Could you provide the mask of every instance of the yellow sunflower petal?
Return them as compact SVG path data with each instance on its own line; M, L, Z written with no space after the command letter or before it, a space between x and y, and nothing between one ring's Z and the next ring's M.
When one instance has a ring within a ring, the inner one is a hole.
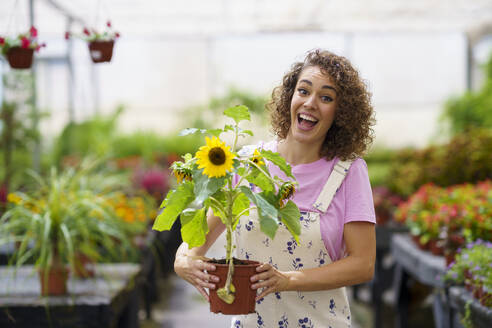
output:
M227 145L218 138L214 136L212 139L206 137L206 145L200 147L195 156L197 159L198 168L204 168L203 174L207 175L209 177L220 177L225 175L227 171L231 169L233 165L233 159L235 156Z

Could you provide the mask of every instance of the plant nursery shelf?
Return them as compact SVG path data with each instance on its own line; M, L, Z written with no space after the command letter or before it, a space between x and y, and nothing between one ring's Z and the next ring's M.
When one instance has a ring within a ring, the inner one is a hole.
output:
M492 309L484 307L480 302L475 299L466 289L461 287L454 286L449 289L450 302L452 309L458 312L463 316L465 313L466 304L470 301L470 318L473 323L473 327L480 328L488 328L492 327Z
M0 327L82 327L86 328L95 327L138 327L139 284L137 279L141 271L140 265L127 263L119 264L97 264L95 268L96 277L89 279L76 279L70 278L68 282L68 294L64 296L50 297L44 298L40 296L40 287L38 275L33 266L21 266L13 277L13 267L0 266L0 323Z
M444 257L434 255L419 249L413 242L408 234L394 234L391 240L391 253L395 263L394 280L393 278L395 295L397 306L395 327L400 328L407 327L408 319L408 307L410 299L410 292L408 288L408 281L411 277L423 284L434 288L434 295L433 310L435 326L438 328L450 327L450 311L447 299L447 290L445 284L441 278L444 274L446 269Z

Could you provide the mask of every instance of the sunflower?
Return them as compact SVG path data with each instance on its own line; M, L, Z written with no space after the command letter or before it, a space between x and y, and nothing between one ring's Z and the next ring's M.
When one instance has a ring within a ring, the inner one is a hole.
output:
M261 155L258 151L259 150L255 149L254 153L250 160L257 165L260 166L264 165L263 157Z
M209 177L220 177L225 175L226 171L230 170L233 166L233 158L236 156L230 151L228 146L218 138L214 136L212 139L206 137L206 145L201 147L197 152L195 156L197 159L198 168L204 168L203 174L207 175Z

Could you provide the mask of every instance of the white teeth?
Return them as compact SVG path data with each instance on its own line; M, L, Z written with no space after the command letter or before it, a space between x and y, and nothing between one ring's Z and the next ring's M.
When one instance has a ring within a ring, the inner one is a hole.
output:
M317 122L318 120L311 116L309 116L305 114L301 114L303 113L299 114L299 117L304 120L307 120L313 122Z

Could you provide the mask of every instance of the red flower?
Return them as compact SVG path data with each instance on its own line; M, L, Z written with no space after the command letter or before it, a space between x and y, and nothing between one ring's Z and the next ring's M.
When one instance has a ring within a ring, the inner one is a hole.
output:
M33 25L30 29L30 34L33 38L37 37L38 32L36 28Z
M0 45L4 45L5 43L5 38L1 37L0 38Z
M66 40L69 40L70 36L70 32L68 31L66 31L65 34L65 36L64 36Z
M119 38L120 37L120 33L118 32L115 33L115 38Z
M112 27L111 23L112 22L108 20L106 24L107 26L107 27L111 28Z
M30 43L29 39L25 38L27 37L22 37L21 42L21 47L25 49L29 48Z
M84 28L83 31L84 34L88 36L90 36L90 31L86 28Z

